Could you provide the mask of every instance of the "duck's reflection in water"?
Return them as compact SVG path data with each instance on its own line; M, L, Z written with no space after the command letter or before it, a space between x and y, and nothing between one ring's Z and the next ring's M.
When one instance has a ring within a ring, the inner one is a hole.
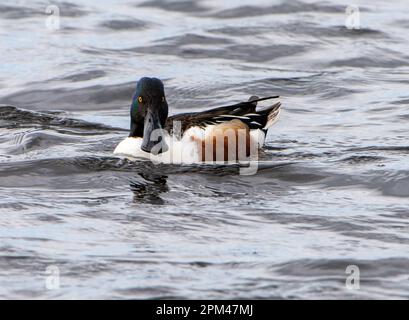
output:
M165 204L165 200L160 197L161 194L169 191L169 188L167 184L167 176L158 174L150 173L142 173L138 174L142 177L142 182L140 179L136 180L132 180L130 183L130 187L134 195L134 199L133 199L135 203L143 203L159 205Z

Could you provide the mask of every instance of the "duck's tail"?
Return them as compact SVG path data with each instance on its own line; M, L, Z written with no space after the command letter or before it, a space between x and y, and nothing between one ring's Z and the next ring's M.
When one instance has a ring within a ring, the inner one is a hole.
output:
M256 110L257 102L274 98L278 98L278 96L262 98L255 96L251 96L248 101L252 103L254 107L253 112L243 115L248 118L247 121L243 121L248 125L250 129L261 129L266 133L268 128L270 127L278 120L281 108L281 102L277 102L270 106L260 110Z
M281 110L281 102L278 102L273 105L262 111L264 112L268 112L267 115L267 120L265 125L263 129L266 130L274 124L279 118L279 117Z

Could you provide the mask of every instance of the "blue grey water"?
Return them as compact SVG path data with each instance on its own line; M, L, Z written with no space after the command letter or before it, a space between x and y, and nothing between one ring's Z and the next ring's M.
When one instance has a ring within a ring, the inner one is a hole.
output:
M257 1L113 0L22 1L2 0L0 10L0 299L51 299L98 298L121 299L178 298L233 298L346 299L409 298L409 75L409 7L406 0ZM251 95L280 95L283 106L282 118L269 133L257 175L239 176L237 166L219 167L156 165L147 161L132 161L113 156L113 147L127 135L130 100L137 80L143 76L155 76L164 80L171 113L199 110L246 100ZM360 282L348 282L347 266L358 266ZM44 12L50 3L60 9L59 29L53 6L51 17Z

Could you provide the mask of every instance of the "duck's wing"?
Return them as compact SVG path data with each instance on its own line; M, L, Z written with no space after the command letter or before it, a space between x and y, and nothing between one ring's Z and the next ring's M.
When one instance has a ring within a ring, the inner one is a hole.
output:
M260 98L253 96L248 101L239 103L232 105L220 107L199 112L186 113L169 116L164 127L169 133L173 132L174 123L178 122L182 133L186 130L192 127L198 127L203 128L209 125L213 125L218 124L236 119L241 121L247 125L250 130L255 129L266 129L274 123L278 117L281 103L279 102L261 110L256 111L257 102L277 98L280 96L275 96Z

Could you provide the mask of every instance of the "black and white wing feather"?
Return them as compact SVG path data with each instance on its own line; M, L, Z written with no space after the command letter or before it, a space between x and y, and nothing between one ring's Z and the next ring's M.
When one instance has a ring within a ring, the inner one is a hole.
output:
M203 128L209 125L214 125L230 121L236 119L241 121L247 125L250 130L258 129L265 130L277 121L280 111L281 102L278 102L261 110L256 110L257 102L277 98L279 96L260 98L253 96L248 101L228 106L221 107L199 112L178 114L168 118L164 128L169 132L173 132L173 125L174 121L180 121L181 129L182 133L191 127L195 127L195 126Z

